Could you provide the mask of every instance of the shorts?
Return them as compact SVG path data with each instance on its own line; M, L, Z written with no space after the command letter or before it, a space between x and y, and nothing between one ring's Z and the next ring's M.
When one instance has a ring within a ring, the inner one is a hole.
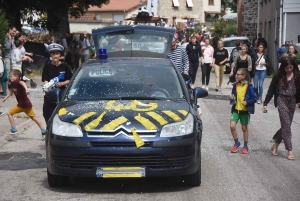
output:
M22 67L18 66L12 66L11 69L19 70L22 74Z
M236 123L240 120L240 122L243 126L244 125L250 124L250 114L248 113L241 113L233 112L231 116L231 120L229 121L233 122L237 122Z
M31 106L31 108L22 108L18 106L14 106L8 113L12 115L24 112L27 116L31 117L35 117L35 114Z

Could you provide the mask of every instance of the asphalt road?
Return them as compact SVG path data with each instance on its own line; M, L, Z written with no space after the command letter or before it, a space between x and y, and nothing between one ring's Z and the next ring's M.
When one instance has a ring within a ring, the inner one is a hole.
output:
M134 179L124 180L120 179L110 180L84 179L72 178L70 186L61 188L49 188L47 181L44 142L41 141L40 129L25 117L21 115L17 118L18 128L22 132L15 135L3 134L10 127L6 115L0 117L0 201L13 200L111 200L192 200L245 200L276 201L286 200L293 201L300 200L300 109L297 108L292 126L294 154L297 161L289 161L286 157L286 152L283 145L280 146L279 157L271 156L270 146L271 147L270 139L279 127L279 120L277 111L271 103L267 115L261 112L261 105L256 105L256 113L251 117L249 145L249 155L242 155L240 151L235 154L229 153L233 143L229 128L230 108L228 98L230 87L224 84L223 91L218 93L211 90L208 98L201 100L203 115L204 128L202 146L202 183L200 187L192 188L186 187L177 179L157 179L149 181L141 179ZM42 99L42 93L40 89L33 89L30 95L37 114L41 119ZM9 103L0 107L1 111L7 111L14 103L12 99ZM242 141L242 132L238 124L239 137ZM214 86L214 75L212 74L211 86ZM266 88L271 79L266 79L265 84Z

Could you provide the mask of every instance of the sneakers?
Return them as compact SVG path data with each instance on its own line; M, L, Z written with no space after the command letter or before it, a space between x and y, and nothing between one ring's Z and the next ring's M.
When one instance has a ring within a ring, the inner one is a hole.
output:
M209 89L207 85L205 88L208 92Z
M12 129L11 127L10 133L13 134L17 133L17 130L14 126Z
M215 90L216 92L221 91L221 87L219 86L217 86Z
M44 141L46 136L46 134L45 136L46 130L43 128L41 129L42 139L40 140Z
M190 84L190 86L193 90L195 88L194 84Z
M231 153L236 153L238 151L240 144L240 142L236 143L238 144L234 144L233 148L231 149Z
M259 99L258 101L257 99L257 104L261 104L262 101Z
M0 116L6 114L4 112L0 112Z
M248 147L243 147L242 150L242 154L248 154Z

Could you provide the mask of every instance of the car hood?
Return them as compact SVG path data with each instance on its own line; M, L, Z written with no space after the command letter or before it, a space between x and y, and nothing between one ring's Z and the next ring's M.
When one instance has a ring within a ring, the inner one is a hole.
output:
M161 130L162 127L167 124L184 121L189 112L190 108L188 103L184 100L171 101L165 100L112 100L108 101L86 102L62 102L59 106L57 112L60 119L65 122L71 122L80 126L84 131L112 131L121 127L129 132L133 128L140 130L147 130L156 131Z

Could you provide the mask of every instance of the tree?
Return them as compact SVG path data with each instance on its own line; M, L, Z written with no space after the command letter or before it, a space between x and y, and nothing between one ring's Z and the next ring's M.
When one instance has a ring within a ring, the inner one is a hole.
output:
M20 20L26 16L33 11L34 11L39 15L47 13L47 20L45 24L44 24L48 30L50 34L57 38L61 38L65 32L69 31L69 20L68 22L69 15L75 18L77 18L84 14L90 6L96 6L100 7L104 4L108 4L110 0L25 0L0 0L0 8L2 8L5 13L10 25L14 25L17 29L21 30L21 24ZM38 25L44 25L39 21L32 21L30 18L26 20L31 24Z
M5 54L5 49L4 42L5 38L8 28L9 24L8 26L8 21L6 20L5 15L1 9L0 10L0 43L2 46L1 48L3 57Z
M221 3L226 6L224 7L227 8L227 7L231 8L234 13L238 12L237 11L237 0L230 1L228 0L222 0Z

